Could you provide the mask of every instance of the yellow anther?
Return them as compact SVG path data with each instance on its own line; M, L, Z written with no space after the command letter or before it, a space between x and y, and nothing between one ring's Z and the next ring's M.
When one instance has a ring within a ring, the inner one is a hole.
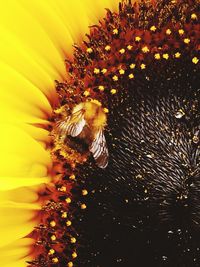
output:
M100 69L96 68L94 68L94 72L95 74L99 74L100 73Z
M85 189L82 190L82 195L84 196L88 194L88 191Z
M85 209L86 207L85 203L84 205L83 203L81 206L81 209ZM106 108L103 109L105 113L109 113L109 110Z
M73 262L68 262L67 266L69 267L73 267Z
M128 78L129 76L129 79L133 79L134 78L134 74L130 73L132 74L129 74Z
M184 30L183 29L179 29L178 31L179 35L183 35L184 34Z
M146 46L145 45L142 49L143 54L144 53L148 53L150 51L148 47Z
M155 59L158 60L161 58L161 57L159 53L156 53L154 56Z
M83 94L83 95L87 97L88 95L89 97L90 93L88 90L85 90Z
M71 237L70 241L72 244L76 243L76 238L75 237Z
M75 178L76 178L74 174L70 175L69 179L71 180L75 180Z
M86 209L87 208L86 204L81 204L81 209ZM105 110L106 109L107 110L109 109L104 108L104 112L107 113Z
M52 241L55 241L56 240L56 236L54 235L52 235L51 238Z
M175 53L175 58L180 58L181 54L182 53L179 52Z
M71 197L70 199L69 197L64 200L69 204L71 203Z
M133 46L132 45L128 45L127 48L129 50L131 50Z
M119 50L120 54L124 54L125 53L125 49L123 48Z
M110 90L111 94L114 94L112 95L116 94L117 90L116 89L112 89Z
M118 81L118 76L115 75L112 77L113 81Z
M192 14L191 15L191 19L196 20L197 19L197 15L194 13Z
M75 252L72 253L72 258L76 258L77 257L77 253Z
M125 72L125 70L121 69L119 69L120 76L121 74L122 76Z
M72 223L69 219L66 223L67 226L71 226L72 224Z
M167 35L170 35L172 33L171 29L167 29L166 32Z
M200 61L199 60L197 57L194 57L192 60L193 63L196 64Z
M57 257L56 257L52 259L53 264L54 263L58 263L58 261L59 261Z
M146 66L143 62L140 66L141 69L145 69L146 67Z
M163 53L163 58L167 60L169 59L169 54L165 53L164 55Z
M59 188L59 191L64 192L66 192L66 187L65 186L61 186L63 187Z
M108 69L104 68L100 71L104 74L108 71L106 70Z
M140 40L141 42L141 37L140 36L136 36L135 39L135 41L139 42Z
M185 38L184 41L185 44L189 44L190 43L190 39L189 38Z
M150 31L151 31L155 32L157 28L156 29L156 25L155 27L154 25L150 27Z
M67 218L68 215L67 212L63 212L61 216L63 218Z
M132 64L131 63L129 67L131 68L129 69L134 69L136 66L137 65L133 63Z
M111 50L111 46L110 45L106 45L105 48L106 51L110 51Z
M119 29L113 29L113 34L116 35L117 35L119 31L117 30Z
M49 255L53 255L55 252L55 250L54 249L50 249L48 253Z
M105 87L101 85L99 87L98 85L98 89L101 91L104 91L105 89Z
M88 52L89 54L93 52L93 49L91 48L87 48L86 52L87 50L87 54Z
M50 222L50 226L53 227L54 227L56 226L56 222L54 220Z

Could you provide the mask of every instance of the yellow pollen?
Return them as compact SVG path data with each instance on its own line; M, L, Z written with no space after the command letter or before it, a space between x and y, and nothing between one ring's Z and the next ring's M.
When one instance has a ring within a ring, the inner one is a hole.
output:
M71 226L72 224L72 222L68 220L66 223L67 226Z
M146 53L149 52L149 48L146 46L145 45L142 49L142 52Z
M63 212L61 216L63 218L67 218L68 215L67 212Z
M161 57L159 53L156 53L154 56L155 59L159 60Z
M54 263L58 263L58 261L59 261L57 257L56 257L52 259L53 264Z
M125 70L121 69L119 69L120 76L121 74L122 76L125 72Z
M135 37L135 41L139 42L140 40L141 42L141 37L137 36Z
M114 75L112 79L114 80L112 81L118 81L118 76Z
M108 71L106 70L108 69L104 68L100 71L104 74Z
M179 52L175 53L175 58L180 58L181 54L182 53Z
M103 109L105 113L109 113L109 110L106 108ZM86 205L84 204L83 204L82 203L81 208L84 209L85 206L86 209ZM83 208L82 208L82 207L83 207Z
M65 200L68 204L71 203L71 198L67 197L69 198L66 198Z
M56 226L56 222L54 220L50 222L50 226L53 227L54 227Z
M134 69L136 65L137 64L131 63L133 64L130 64L129 68L130 66L130 69Z
M89 54L93 52L93 49L91 48L87 48L87 53L89 53Z
M185 44L189 44L190 43L190 39L189 38L185 38L184 41Z
M72 258L76 258L77 257L77 253L75 252L72 253Z
M110 51L111 50L111 46L107 45L105 48L106 51Z
M183 35L184 34L184 30L183 29L179 29L178 31L179 35Z
M197 57L194 57L192 60L193 63L196 64L200 61L199 60Z
M134 77L135 76L131 73L131 75L130 73L128 77L130 78L128 79L133 79Z
M75 237L71 237L70 241L71 239L71 243L76 243L76 238Z
M88 191L85 189L82 190L82 195L84 196L88 194Z
M83 95L87 97L88 95L89 97L90 93L88 90L85 90L83 94Z
M194 13L192 14L191 15L191 19L196 20L197 19L197 15Z
M129 50L131 50L133 46L132 45L128 45L127 48Z
M48 254L51 255L52 255L56 252L55 251L54 249L50 249Z
M101 91L104 91L105 89L105 87L101 85L97 88Z
M113 34L116 35L118 34L118 29L113 29Z
M73 267L73 262L68 262L68 266L67 264L68 267Z
M114 94L112 95L116 94L117 90L116 89L112 89L110 90L111 94Z
M171 30L172 29L167 29L166 32L167 35L170 35L172 33Z
M81 204L81 209L86 209L87 208L86 204ZM105 113L105 109L104 110L105 114L106 113L107 113L106 111Z
M65 186L61 186L63 187L59 188L59 191L64 192L66 192L66 187Z
M157 28L156 29L156 25L155 27L154 25L150 27L150 31L151 31L155 32Z
M75 180L75 178L76 178L74 174L70 175L69 179L71 180Z
M56 236L54 235L52 235L51 238L52 241L55 241L56 240Z
M97 68L94 68L94 72L95 74L99 74L100 72L101 71Z
M125 49L123 48L119 50L120 54L124 54L125 53Z
M165 53L164 55L163 53L163 58L167 60L169 59L169 54Z
M141 69L145 69L146 67L146 66L143 62L140 66Z

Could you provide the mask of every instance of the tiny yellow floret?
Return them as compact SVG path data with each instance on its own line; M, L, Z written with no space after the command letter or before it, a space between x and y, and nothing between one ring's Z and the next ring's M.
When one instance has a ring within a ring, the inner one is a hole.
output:
M120 54L124 54L125 53L125 49L123 48L119 50Z
M113 29L113 34L116 35L119 33L118 29Z
M130 73L132 74L129 74L129 79L133 79L134 78L134 74Z
M196 64L200 61L199 60L197 57L194 57L192 60L193 63Z
M169 59L169 54L165 53L164 55L163 53L163 58L167 60Z
M159 53L156 53L154 56L155 59L158 60L161 58L161 57Z
M150 31L151 31L155 32L157 28L156 27L155 25L154 25L150 27Z
M116 94L117 90L116 89L112 89L110 90L111 94L114 94L112 95Z

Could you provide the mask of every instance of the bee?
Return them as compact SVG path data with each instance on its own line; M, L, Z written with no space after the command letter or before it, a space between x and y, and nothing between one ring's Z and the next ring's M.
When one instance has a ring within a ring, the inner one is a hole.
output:
M106 127L107 118L106 114L99 101L95 100L96 101L87 101L76 105L73 109L70 115L60 121L56 125L56 131L59 136L63 140L68 136L75 137L79 138L85 141L89 148L89 150L92 154L99 168L106 168L108 164L108 151L104 131L105 125Z

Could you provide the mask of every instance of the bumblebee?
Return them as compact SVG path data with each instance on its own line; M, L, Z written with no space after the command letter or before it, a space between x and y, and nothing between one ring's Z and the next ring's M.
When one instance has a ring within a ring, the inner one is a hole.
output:
M106 125L107 119L106 113L103 108L100 102L96 101L87 101L79 104L74 107L70 115L60 121L56 125L56 132L63 141L67 136L76 137L83 140L88 145L89 149L93 156L99 168L106 168L108 164L108 151L105 137L104 133L104 129Z

